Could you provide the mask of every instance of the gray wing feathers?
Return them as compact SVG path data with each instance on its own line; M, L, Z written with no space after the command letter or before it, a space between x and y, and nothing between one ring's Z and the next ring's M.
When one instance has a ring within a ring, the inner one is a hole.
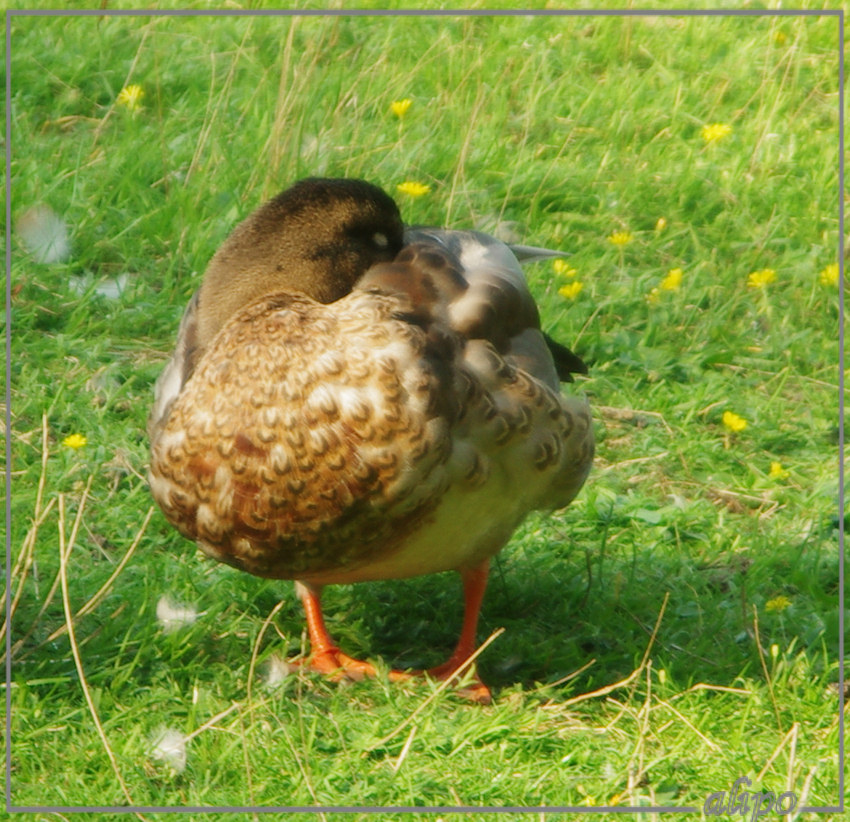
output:
M154 391L154 404L147 422L148 433L151 439L167 419L170 409L192 372L196 361L197 317L198 293L197 290L190 300L184 313L178 330L177 341L173 355L157 380Z

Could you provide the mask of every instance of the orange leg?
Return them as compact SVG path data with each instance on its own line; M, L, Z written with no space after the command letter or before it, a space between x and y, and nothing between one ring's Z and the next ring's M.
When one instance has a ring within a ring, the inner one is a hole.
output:
M476 649L476 638L478 619L488 579L489 558L473 568L461 570L464 598L464 614L461 632L457 646L448 660L444 663L427 671L428 675L440 680L458 678L468 668L465 664ZM474 682L460 693L473 701L488 705L492 698L489 688L484 684L473 667Z
M357 680L377 675L377 670L371 663L353 658L343 653L333 641L326 628L321 607L321 587L296 581L296 591L304 607L312 653L306 664L311 669L329 675L335 679L346 678ZM476 635L479 614L487 583L489 568L489 559L476 566L461 571L464 595L464 618L458 643L450 658L443 664L429 670L410 673L391 669L388 674L391 681L402 681L410 679L412 675L424 673L439 680L460 679L469 666L465 665L476 649ZM478 676L473 664L473 683L459 693L471 700L483 704L490 704L492 696L489 689Z
M334 643L327 630L324 620L321 605L321 586L313 586L296 581L296 590L304 608L312 653L306 664L312 669L331 676L336 679L346 678L354 680L360 680L368 676L376 676L378 672L371 663L353 658L343 653ZM403 672L391 670L388 677L393 681L409 679L409 675Z

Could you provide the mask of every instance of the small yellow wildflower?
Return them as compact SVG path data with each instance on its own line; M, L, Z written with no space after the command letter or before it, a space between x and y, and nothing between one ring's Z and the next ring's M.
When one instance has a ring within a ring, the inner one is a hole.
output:
M776 461L772 461L770 466L769 477L772 479L787 479L790 475L790 471L784 468L780 462Z
M733 412L728 410L723 412L722 421L723 425L732 432L740 432L746 429L748 424L747 420Z
M774 661L778 658L779 654L779 648L778 644L774 643L770 647L770 656Z
M577 784L576 788L583 797L584 804L588 806L592 806L596 805L596 801L594 797L590 795L582 784Z
M774 33L773 39L775 44L780 46L784 44L787 39L787 35L783 31L779 30Z
M616 231L607 238L610 243L619 246L623 246L631 242L634 236L628 231Z
M63 440L63 445L76 450L84 447L87 443L87 438L79 433L75 433L70 435Z
M647 302L651 305L657 305L660 301L660 289L657 287L653 287L646 295Z
M837 286L839 281L840 272L838 263L831 263L824 268L819 274L819 280L822 285L827 286Z
M747 284L748 288L764 288L769 284L775 281L776 277L776 273L774 269L766 268L749 273Z
M674 268L669 270L666 276L661 280L660 287L662 290L673 291L680 289L683 273L681 268Z
M667 220L663 216L658 218L654 227L656 232L659 232L665 229L667 225Z
M393 114L399 118L401 118L405 115L412 104L412 100L408 98L401 99L403 100L393 101L390 105L390 109Z
M702 139L708 144L714 143L719 141L731 134L732 130L730 125L719 123L708 124L703 126L700 132Z
M558 293L562 296L568 299L575 300L583 288L583 283L576 280L559 288Z
M123 88L117 96L117 103L124 106L130 111L137 111L141 106L141 100L146 94L140 85L133 84Z
M405 181L397 185L397 191L415 198L423 196L429 193L431 189L429 185L413 181Z
M553 268L556 273L569 279L576 278L578 271L563 259L556 259L553 263Z

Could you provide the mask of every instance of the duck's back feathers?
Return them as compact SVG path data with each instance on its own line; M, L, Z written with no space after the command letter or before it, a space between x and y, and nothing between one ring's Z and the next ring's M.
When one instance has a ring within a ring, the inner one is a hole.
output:
M487 339L514 364L556 389L559 381L571 382L573 373L586 373L587 369L582 360L571 351L540 331L539 313L519 262L561 256L558 252L530 246L509 246L490 236L476 231L455 231L419 228L405 232L406 247L402 255L409 253L410 244L423 243L427 247L440 248L457 261L467 283L467 289L453 300L450 307L452 325L457 332L466 337ZM543 343L549 350L548 354L541 345L541 335Z
M445 458L446 419L428 406L439 393L435 375L412 365L425 346L422 333L392 318L396 302L376 295L354 294L328 309L303 296L283 293L265 297L240 311L220 334L173 407L154 450L152 490L168 515L210 554L258 575L284 578L305 577L368 562L373 551L389 549L388 542L403 522L411 523L432 505L434 489L429 484L430 467ZM405 469L414 464L420 483L404 483Z

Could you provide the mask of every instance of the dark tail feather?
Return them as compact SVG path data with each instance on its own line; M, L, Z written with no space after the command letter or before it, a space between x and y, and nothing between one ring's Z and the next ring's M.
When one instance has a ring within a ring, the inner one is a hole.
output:
M588 370L584 361L568 348L559 343L544 332L544 338L547 345L553 358L556 371L560 380L564 382L573 382L573 373L587 374Z

